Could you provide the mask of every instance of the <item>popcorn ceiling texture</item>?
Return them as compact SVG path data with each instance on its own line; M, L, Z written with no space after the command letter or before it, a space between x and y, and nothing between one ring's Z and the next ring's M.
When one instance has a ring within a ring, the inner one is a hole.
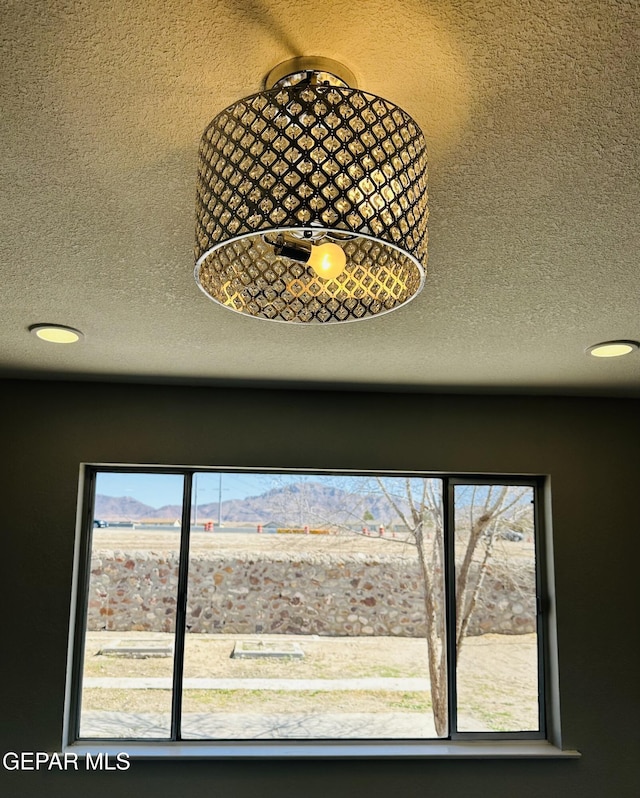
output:
M589 392L640 393L637 357L598 364L582 354L587 345L612 338L640 338L637 308L640 289L638 209L640 5L634 0L586 0L577 5L559 0L453 0L350 3L345 0L266 0L242 4L212 0L90 3L52 0L46 3L9 3L3 11L0 41L5 58L1 73L2 129L0 258L3 289L1 373L184 380L277 381ZM355 72L360 87L395 102L417 120L426 135L429 157L429 273L424 292L408 306L377 320L302 331L242 318L206 300L192 278L197 144L206 125L222 108L261 88L262 77L277 63L303 53L339 59ZM67 324L84 330L85 341L76 347L48 347L26 333L27 325L42 321Z

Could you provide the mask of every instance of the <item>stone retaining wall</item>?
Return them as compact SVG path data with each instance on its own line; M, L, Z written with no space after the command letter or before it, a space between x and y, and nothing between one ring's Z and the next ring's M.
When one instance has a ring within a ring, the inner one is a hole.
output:
M353 554L346 556L311 554L296 560L290 555L207 555L192 556L186 624L192 633L270 634L312 634L338 636L381 635L419 637L425 634L422 590L417 562L401 556ZM161 555L145 552L104 551L93 553L87 627L91 631L172 631L174 627L178 565L177 554ZM471 636L488 633L517 634L535 631L535 597L531 588L534 582L532 567L506 568L492 565L485 577L468 632Z

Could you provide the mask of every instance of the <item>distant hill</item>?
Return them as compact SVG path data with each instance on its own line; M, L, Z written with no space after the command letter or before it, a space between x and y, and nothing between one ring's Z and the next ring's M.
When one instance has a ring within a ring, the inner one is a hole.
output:
M380 523L388 524L397 521L397 514L383 497L362 495L313 481L305 481L271 489L258 496L222 501L222 523L252 524L257 523L267 524L272 522L279 526L318 526L334 524L361 524L366 515L369 524ZM178 504L155 508L129 497L115 497L96 495L95 517L108 521L177 520L181 515L181 508ZM198 504L198 521L218 520L218 503Z
M156 509L139 501L129 496L117 497L106 496L97 494L95 502L95 517L109 521L124 521L132 519L139 519L156 513Z

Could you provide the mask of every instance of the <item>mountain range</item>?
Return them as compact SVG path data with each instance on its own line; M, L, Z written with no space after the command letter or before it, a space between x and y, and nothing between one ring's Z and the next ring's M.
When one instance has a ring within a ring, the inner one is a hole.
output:
M398 519L398 515L382 495L356 493L317 482L305 481L271 489L258 496L222 501L220 515L223 523L254 524L265 524L274 523L278 526L320 526L326 524L390 523ZM128 521L160 520L173 522L181 517L181 505L166 505L155 508L129 496L115 497L97 494L95 502L95 517L109 522ZM219 506L217 502L198 504L197 513L198 522L211 521L217 522L219 517Z

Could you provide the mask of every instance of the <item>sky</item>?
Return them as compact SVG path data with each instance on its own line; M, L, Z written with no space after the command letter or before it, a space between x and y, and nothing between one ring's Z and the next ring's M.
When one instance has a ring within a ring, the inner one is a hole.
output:
M245 473L223 472L225 473L200 472L194 475L193 492L195 502L197 490L197 506L218 502L220 494L223 501L261 495L274 488L306 480L318 482L325 481L333 486L358 490L345 483L357 480L368 483L369 477L323 475L298 473L259 472ZM128 496L155 508L182 503L183 480L181 475L107 472L99 472L97 476L96 494L117 497Z
M258 496L272 489L305 480L316 481L326 481L339 487L345 482L360 479L368 482L368 477L319 475L296 473L262 473L258 472L246 473L225 472L221 474L209 472L199 472L194 476L193 497L199 506L218 502L221 493L222 501ZM128 496L157 509L166 505L182 505L183 479L181 475L107 472L101 472L97 474L96 494L117 497ZM471 487L457 487L456 498L462 505L470 500ZM486 488L479 488L476 495L476 503L481 504L486 496ZM529 493L523 500L529 500ZM405 482L400 478L400 486ZM392 481L385 479L388 484Z
M113 473L101 472L97 475L96 494L117 497L128 496L153 507L159 507L172 504L182 504L183 480L182 475L166 474L151 474ZM222 484L222 500L239 499L262 494L275 486L274 474L237 474L225 472L221 481L219 473L197 473L194 479L193 492L197 489L199 505L219 502L220 480ZM287 480L293 482L300 480L300 474Z
M193 488L194 498L197 489L197 505L217 503L222 487L222 501L258 496L273 488L306 480L320 481L322 477L317 475L270 473L244 473L223 472L222 477L218 473L202 472L195 474ZM172 504L182 504L183 476L171 474L141 474L109 472L101 472L97 474L96 494L117 497L128 496L155 508ZM324 477L333 480L334 477Z

